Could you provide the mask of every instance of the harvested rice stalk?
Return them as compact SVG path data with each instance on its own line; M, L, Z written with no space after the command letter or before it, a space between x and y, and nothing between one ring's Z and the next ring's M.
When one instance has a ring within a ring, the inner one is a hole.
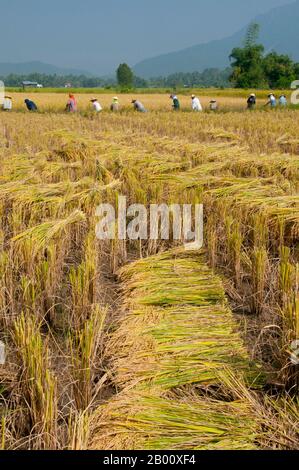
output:
M32 240L34 244L34 253L36 253L44 247L49 245L50 241L61 235L67 228L69 226L76 223L85 221L85 215L80 211L76 210L67 217L63 219L52 221L45 222L35 227L29 229L13 238L12 241L16 243L19 247L22 241Z
M103 339L103 330L106 318L107 311L102 309L97 305L90 307L92 311L90 317L83 325L82 329L78 329L70 333L69 337L70 355L72 366L71 371L72 379L73 393L76 405L76 409L80 411L87 409L91 403L94 386L94 381L96 370L100 367L97 363L97 359L101 354L99 347Z
M142 450L146 449L151 450L251 450L256 448L257 430L253 411L249 403L238 401L224 402L205 397L200 397L192 393L184 393L184 397L179 399L174 395L169 397L157 394L130 390L126 393L120 394L105 407L98 410L93 419L92 430L90 444L91 448L111 450L119 449Z
M179 449L253 449L254 445L256 424L251 406L245 399L231 402L185 394L182 401L165 397L165 392L172 393L189 384L205 390L210 386L220 386L222 381L219 374L227 371L236 371L252 384L258 374L250 368L249 361L230 311L226 305L222 283L205 264L203 253L188 253L180 249L135 262L122 269L120 274L124 284L127 314L113 334L108 347L113 366L114 380L124 390L98 413L92 440L92 447L114 449Z
M50 368L47 346L43 339L39 330L39 326L34 317L22 314L19 319L15 321L14 328L13 337L22 365L22 371L20 384L24 395L26 406L30 415L31 427L31 434L38 438L38 448L43 447L47 449L56 449L57 415L56 380Z

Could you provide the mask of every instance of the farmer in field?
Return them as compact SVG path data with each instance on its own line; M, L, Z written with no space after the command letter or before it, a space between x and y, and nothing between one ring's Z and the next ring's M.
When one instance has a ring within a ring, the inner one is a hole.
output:
M118 112L119 110L119 104L118 97L113 97L112 103L110 107L110 110L113 112Z
M173 103L172 108L173 106L173 110L177 111L180 110L180 104L179 100L176 95L170 95L170 99L172 99Z
M247 101L247 109L250 109L251 110L255 108L256 104L256 96L253 92L249 97Z
M37 106L32 100L26 99L24 100L26 101L24 101L29 112L30 111L36 111L38 110Z
M288 103L287 100L286 96L284 94L280 96L279 101L279 105L283 107L287 106Z
M132 103L134 107L134 111L135 109L136 111L144 113L147 112L147 111L143 104L139 101L134 99L133 101L132 99Z
M102 107L98 100L96 98L92 98L91 101L93 109L96 113L100 113L102 111Z
M277 103L277 101L275 95L272 93L271 92L268 96L269 99L265 106L270 106L272 108L276 107Z
M73 94L69 94L69 99L66 106L66 111L69 112L76 112L77 110L77 102L75 96Z
M213 111L217 111L218 109L218 104L216 100L211 100L210 103L210 110Z
M202 112L203 110L201 103L199 99L199 98L194 95L192 95L191 98L191 102L192 110L196 112Z
M5 96L4 99L2 106L2 109L5 111L11 111L12 109L12 98L9 96Z

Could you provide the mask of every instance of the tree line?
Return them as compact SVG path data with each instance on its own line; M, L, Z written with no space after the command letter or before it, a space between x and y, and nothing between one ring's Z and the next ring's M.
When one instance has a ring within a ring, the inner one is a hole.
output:
M41 84L45 87L54 88L59 88L64 87L68 84L75 88L81 87L84 88L100 88L109 86L116 85L116 80L98 77L88 77L84 75L68 75L62 76L54 74L52 75L35 73L21 75L17 74L10 74L6 76L0 77L0 80L4 81L5 85L8 87L21 87L23 81L29 81L36 82Z
M74 88L114 88L118 86L121 90L144 88L156 88L197 87L210 88L208 87L224 88L229 86L229 78L231 69L220 70L216 68L208 69L203 72L183 73L179 73L173 74L167 77L157 77L146 80L136 76L134 74L128 78L103 78L87 77L83 75L78 76L70 75L63 76L34 73L25 75L11 74L1 77L0 75L0 80L4 81L7 87L22 87L22 82L25 81L37 82L48 88L64 88L66 84L70 84Z

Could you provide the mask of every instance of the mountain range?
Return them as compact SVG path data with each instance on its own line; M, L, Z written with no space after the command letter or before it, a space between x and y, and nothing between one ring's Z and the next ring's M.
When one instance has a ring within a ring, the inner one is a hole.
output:
M229 65L229 56L233 48L241 45L247 30L247 26L237 32L223 39L200 44L178 51L146 59L135 65L134 71L137 76L147 78L169 75L180 72L201 72L206 69L211 68L223 69ZM259 42L265 46L266 53L272 50L290 55L293 60L299 61L299 0L296 2L272 9L267 13L256 17L253 21L260 25L260 33ZM19 63L0 63L0 76L4 77L10 74L25 75L33 73L62 76L69 75L84 75L90 77L95 76L88 71L59 67L38 61ZM248 24L252 21L249 17Z
M32 61L34 62L14 63L0 63L0 76L4 77L10 74L23 75L27 75L32 73L36 73L49 75L53 75L55 74L59 76L74 75L80 75L91 76L92 74L88 72L82 70L70 69L58 67L54 65L48 64L38 61Z
M217 40L193 46L179 51L161 55L147 59L135 65L134 71L139 77L147 78L159 76L167 76L174 73L181 72L187 72L202 71L208 68L226 68L229 64L229 56L233 48L241 45L244 37L246 34L247 26L232 35L221 40ZM289 54L293 60L299 61L299 0L294 3L288 4L271 10L267 13L256 17L253 21L260 25L260 33L259 42L265 46L266 53L275 50L280 53Z

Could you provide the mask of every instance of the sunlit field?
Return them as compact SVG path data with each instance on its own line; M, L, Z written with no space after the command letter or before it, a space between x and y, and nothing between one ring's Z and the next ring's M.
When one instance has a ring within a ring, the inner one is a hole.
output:
M33 93L30 89L26 93L12 93L11 95L13 98L16 110L25 110L24 105L24 99L29 97L35 101L41 112L50 111L63 111L65 107L68 97L68 93L39 93ZM119 98L120 104L124 110L132 108L131 103L133 99L139 99L145 106L149 110L167 110L171 109L171 102L169 93L148 95L137 93L133 94L116 94ZM87 94L75 94L78 102L79 111L86 112L91 106L89 101L96 96L104 109L109 110L114 94L98 94L96 92ZM226 109L231 106L236 107L242 107L246 101L242 98L220 97L218 100L220 105ZM187 110L191 108L191 91L189 96L181 96L181 106ZM209 102L213 97L205 96L202 100L202 104L208 108Z
M78 101L79 111L84 112L88 111L91 107L90 100L95 97L99 100L105 111L109 110L113 96L118 96L122 111L125 111L132 108L131 103L132 99L139 99L149 111L162 110L166 111L171 109L171 101L169 97L173 91L160 91L156 93L152 89L150 94L141 90L131 94L123 94L116 91L107 93L100 89L91 90L93 89L85 90L84 94L81 89L73 91ZM177 92L183 111L190 111L191 107L191 94L195 93L201 100L203 107L208 111L210 100L216 99L219 105L221 111L238 110L245 110L247 97L251 90L226 90L212 89L190 90L185 89ZM63 112L68 98L69 91L64 89L50 90L31 89L29 88L23 92L8 91L8 94L13 97L14 109L18 111L25 110L24 99L29 98L36 102L40 112ZM267 101L267 91L257 91L258 108L263 108ZM277 97L284 91L280 90L275 92ZM290 98L290 91L285 91L284 93Z
M299 445L298 422L299 417L297 343L299 331L299 115L296 109L264 109L266 97L260 96L256 111L246 111L246 97L218 96L219 112L190 113L190 96L181 96L182 112L172 112L169 94L120 94L121 113L109 112L113 94L96 95L105 110L98 115L93 114L89 102L93 94L77 95L79 113L71 115L64 112L68 93L32 93L13 93L14 112L0 113L0 339L6 346L6 363L0 366L0 449L296 449ZM204 203L204 249L186 252L176 241L100 241L95 237L96 208L102 201L117 205L119 195L126 195L129 203ZM131 110L133 98L140 99L150 112L141 115ZM36 113L26 112L23 102L26 97L33 98L40 110ZM214 95L199 96L205 109Z

